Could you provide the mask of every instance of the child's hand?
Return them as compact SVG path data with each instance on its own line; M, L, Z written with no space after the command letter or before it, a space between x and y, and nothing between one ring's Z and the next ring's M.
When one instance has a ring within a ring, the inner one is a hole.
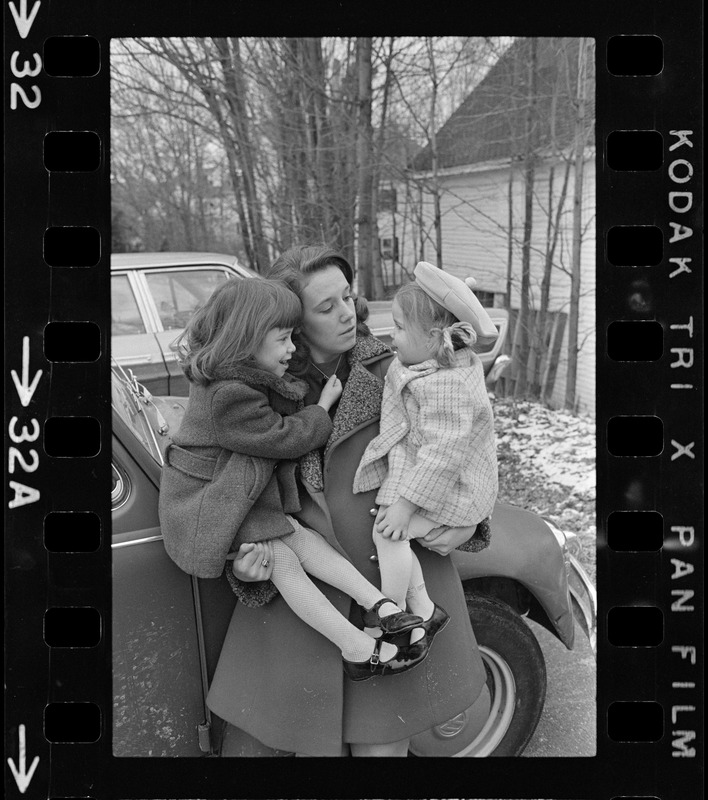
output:
M232 570L235 577L246 582L255 582L269 579L273 569L272 561L273 557L273 550L269 541L242 544L236 554L230 554L229 559L233 557Z
M343 387L341 382L334 373L328 380L324 386L317 404L324 408L327 412L334 403L338 400L342 393Z
M378 533L385 538L389 538L394 541L404 540L408 538L407 533L408 526L411 518L417 509L415 505L402 498L400 498L390 506L380 508L376 518L375 527Z

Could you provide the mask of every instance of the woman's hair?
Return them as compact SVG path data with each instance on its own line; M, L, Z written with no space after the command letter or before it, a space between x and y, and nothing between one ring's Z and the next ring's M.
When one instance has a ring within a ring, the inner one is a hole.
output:
M348 261L333 248L320 245L304 245L290 248L281 254L266 271L266 277L284 282L300 298L310 276L333 266L339 268L351 287L353 280L353 271ZM292 338L297 350L290 363L290 372L296 375L301 375L306 371L310 356L309 348L301 333L297 330ZM358 334L363 335L371 334L366 322L369 315L368 306L364 298L354 297L354 302Z
M430 355L443 367L450 367L453 363L454 352L464 348L472 348L478 338L471 324L459 321L452 313L434 300L417 283L409 283L399 289L394 298L407 322L426 333L432 333L437 339L437 345Z
M301 320L301 304L297 296L282 282L260 278L231 278L217 288L205 304L194 314L186 328L172 345L183 370L190 381L206 385L237 365L247 363L259 349L269 331L275 328L295 328Z

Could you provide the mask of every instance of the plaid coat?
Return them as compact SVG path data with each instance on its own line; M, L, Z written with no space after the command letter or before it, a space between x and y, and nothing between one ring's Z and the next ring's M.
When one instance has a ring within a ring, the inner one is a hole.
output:
M471 527L491 515L498 489L498 477L492 411L486 389L481 361L470 349L456 352L455 366L443 369L432 359L407 368L396 359L387 372L383 397L380 433L367 447L355 476L354 492L362 492L380 487L376 500L379 505L389 505L402 496L417 505L422 515L441 525Z

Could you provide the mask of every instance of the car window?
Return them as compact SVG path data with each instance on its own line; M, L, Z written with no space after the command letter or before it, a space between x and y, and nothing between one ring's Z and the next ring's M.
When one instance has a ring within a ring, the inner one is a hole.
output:
M229 277L225 271L216 269L183 269L163 272L151 271L146 273L147 284L154 301L163 326L165 330L184 328L196 310L203 305L215 289Z
M146 329L140 314L135 296L129 283L127 275L116 275L111 277L111 335L141 334L145 333Z

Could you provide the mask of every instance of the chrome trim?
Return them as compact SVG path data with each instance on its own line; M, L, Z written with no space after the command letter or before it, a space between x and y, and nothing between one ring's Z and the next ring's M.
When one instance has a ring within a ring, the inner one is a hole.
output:
M155 535L157 536L146 537L141 539L131 540L130 541L113 543L111 545L111 549L117 549L137 545L149 543L157 541L163 541L163 535Z
M561 530L553 523L545 517L542 517L543 521L553 534L561 548L565 549L571 534L567 534Z
M133 280L134 290L143 314L143 320L150 333L154 333L162 331L163 327L155 301L147 284L146 278L142 271L134 271L129 274L129 280Z
M116 485L111 492L111 514L124 506L130 497L132 488L129 476L125 474L112 462L111 465L113 473L116 478Z
M129 364L133 365L151 363L153 359L152 354L143 354L135 356L131 355L129 356L112 356L120 364Z
M574 616L587 636L594 655L597 656L597 592L589 577L582 566L574 556L568 553L568 584L573 603ZM580 617L575 611L580 611Z

